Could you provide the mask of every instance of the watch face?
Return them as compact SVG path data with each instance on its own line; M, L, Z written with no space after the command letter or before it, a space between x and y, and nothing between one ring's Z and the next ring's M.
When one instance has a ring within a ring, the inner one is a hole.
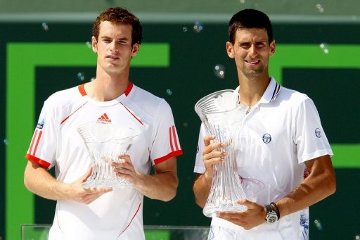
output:
M267 213L266 217L266 221L269 223L273 223L277 221L278 219L277 215L275 211L271 211Z

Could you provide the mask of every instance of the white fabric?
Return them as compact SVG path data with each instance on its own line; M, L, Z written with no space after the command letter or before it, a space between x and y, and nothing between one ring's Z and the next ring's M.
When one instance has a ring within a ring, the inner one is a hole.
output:
M329 155L333 154L320 122L320 118L313 101L304 94L280 86L275 80L271 79L266 91L258 103L245 115L246 108L244 111L244 118L240 128L239 138L233 142L237 152L237 163L239 175L243 178L247 195L252 200L263 205L276 201L294 189L304 179L305 161L324 155ZM252 230L247 231L235 225L239 239L272 239L276 240L285 239L308 239L302 237L308 228L304 223L308 221L308 211L306 210L283 217L275 224L263 224ZM201 174L205 172L202 156L204 146L203 139L206 134L203 124L200 130L194 172ZM221 222L213 219L212 224L221 226ZM266 233L266 238L262 237L262 233ZM234 91L238 93L238 88Z
M92 163L83 141L77 131L78 127L85 123L101 121L105 124L110 123L122 127L135 128L140 134L135 140L128 152L137 171L144 173L149 173L151 165L160 163L174 156L182 154L178 139L171 109L164 99L159 98L140 88L130 83L127 91L116 99L106 102L97 102L90 99L84 91L83 86L76 87L58 92L49 97L45 102L39 118L39 122L27 154L27 158L49 168L54 167L57 179L66 183L72 182L86 173ZM72 240L125 239L144 239L142 212L143 204L143 195L131 187L129 188L115 189L111 192L104 194L89 205L79 203L71 201L58 201L53 224L50 233L50 239Z

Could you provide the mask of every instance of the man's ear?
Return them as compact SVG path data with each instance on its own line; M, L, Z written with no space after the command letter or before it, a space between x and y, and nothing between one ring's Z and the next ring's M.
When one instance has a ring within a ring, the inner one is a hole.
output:
M133 57L136 56L139 51L140 47L140 44L136 43L134 45L133 43L132 50L131 56Z
M233 45L231 42L227 41L226 44L226 51L230 59L231 57L232 59L234 58L234 54Z
M92 49L94 53L97 53L97 41L95 37L93 36L92 35L91 41Z
M271 56L275 53L276 47L275 40L273 40L270 44L270 56Z

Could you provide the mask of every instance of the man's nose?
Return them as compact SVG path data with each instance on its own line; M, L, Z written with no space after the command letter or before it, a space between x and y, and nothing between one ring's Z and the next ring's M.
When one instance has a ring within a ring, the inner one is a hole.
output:
M249 53L254 54L256 53L256 45L255 44L251 44L250 48L249 49Z
M111 50L116 50L117 48L116 41L112 41L109 45Z

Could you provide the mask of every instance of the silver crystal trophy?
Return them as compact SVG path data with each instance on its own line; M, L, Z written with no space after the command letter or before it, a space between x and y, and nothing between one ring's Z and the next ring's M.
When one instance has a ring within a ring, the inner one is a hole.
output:
M139 133L135 129L120 127L112 123L92 122L81 125L78 129L77 129L85 144L93 163L93 170L91 175L83 184L83 188L100 187L110 187L115 188L126 187L131 185L128 181L116 175L111 165L115 161L120 161L119 156L127 153L127 152L131 146L134 139Z
M203 209L204 216L211 217L217 212L221 211L242 212L246 210L246 207L237 203L238 200L247 198L242 183L241 178L237 172L236 155L236 150L232 141L236 141L241 127L242 116L244 115L239 112L239 105L237 99L238 95L232 90L221 90L208 95L199 100L195 105L195 110L205 127L208 134L215 136L214 141L223 143L226 154L225 158L223 162L214 166L214 173L211 187L206 204Z

